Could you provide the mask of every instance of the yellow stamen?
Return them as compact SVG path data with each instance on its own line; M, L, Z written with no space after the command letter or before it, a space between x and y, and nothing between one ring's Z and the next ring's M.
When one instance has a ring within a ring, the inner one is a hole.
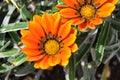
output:
M85 5L81 8L80 12L81 16L86 19L90 19L90 18L94 17L95 13L95 8L91 5Z
M55 40L48 40L45 44L44 46L45 50L45 52L49 55L53 55L57 53L59 51L60 47L59 43Z

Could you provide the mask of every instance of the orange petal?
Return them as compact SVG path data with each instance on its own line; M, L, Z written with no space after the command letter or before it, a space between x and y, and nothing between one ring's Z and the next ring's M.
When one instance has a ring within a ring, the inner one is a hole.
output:
M72 45L75 41L76 40L76 36L74 34L70 34L69 36L65 38L62 42L65 46L68 46Z
M78 35L77 34L77 29L75 28L71 28L70 34Z
M73 20L73 24L78 25L84 22L86 20L84 19L80 19L80 17L76 18L72 18L71 20Z
M34 48L39 49L40 45L39 47L38 42L34 41L31 37L31 39L21 39L22 43L27 47L29 48L33 48L36 49Z
M53 33L54 29L53 28L54 20L50 14L46 13L44 13L41 19L41 24L44 29L47 35L48 34L51 32Z
M30 33L29 30L21 30L20 32L23 38L24 37L25 37Z
M74 5L77 5L77 0L62 0L64 3L70 7L75 8L76 6Z
M69 63L69 59L65 59L67 60L61 60L60 66L61 64L61 66L65 66Z
M81 16L76 12L78 11L71 8L65 8L61 10L60 9L60 13L61 13L63 17L68 18L73 18Z
M57 65L58 64L59 64L61 59L60 58L60 54L56 54L52 60L53 60L53 63Z
M98 9L98 13L97 13L99 17L106 17L110 16L112 12L115 8L115 4L114 6L112 3L107 3L105 4L101 7Z
M54 66L60 63L60 58L59 58L60 56L58 56L58 54L55 55L53 56L51 56L48 58L48 62L50 66ZM56 55L57 55L57 56Z
M78 26L80 30L81 31L85 31L87 29L88 25L88 24L89 23L85 22L79 25Z
M70 48L66 47L63 47L61 50L60 56L62 60L69 59L71 55L71 51Z
M77 51L78 49L78 47L76 43L74 43L74 44L70 46L70 48L73 53Z
M34 44L32 45L36 44L35 45L39 43L39 40L34 37L30 32L30 31L25 30L21 30L22 38L21 36L21 41L26 45Z
M40 54L42 55L34 56L27 56L26 60L29 61L37 61L42 59L43 57L44 59L45 54Z
M106 4L107 3L110 3L115 4L120 0L107 0Z
M61 10L62 9L70 7L66 5L58 5L54 7L57 8Z
M98 17L94 17L94 19L90 20L90 23L97 25L98 25L103 23L103 20L102 19Z
M105 3L107 0L95 0L95 2L98 7Z
M50 68L50 67L48 63L48 56L46 56L41 60L39 65L41 69L46 69Z
M90 29L95 29L95 25L91 23L89 23L88 26Z
M48 62L50 66L54 66L53 59L52 61L53 56L51 56L48 58Z
M34 65L34 68L39 69L40 68L39 63L40 65L40 61L36 61Z
M56 12L56 13L52 15L54 20L53 28L52 29L54 30L53 33L55 36L58 32L58 27L60 26L61 22L61 17L59 12Z
M33 21L37 22L39 25L41 21L41 16L37 15L34 15L33 17Z
M63 39L70 33L71 27L71 23L67 22L65 24L61 25L61 26L58 33L58 38L59 36L62 40Z
M41 25L38 24L38 23L31 21L29 23L28 21L28 26L30 30L30 31L36 38L40 39L40 38L45 36L45 34L41 26Z
M22 51L23 53L29 56L36 56L41 54L41 51L40 53L39 49L26 48L23 48Z

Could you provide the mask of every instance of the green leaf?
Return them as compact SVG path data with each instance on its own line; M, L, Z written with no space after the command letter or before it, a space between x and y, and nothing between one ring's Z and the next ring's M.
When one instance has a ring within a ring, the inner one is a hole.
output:
M33 72L34 70L35 72L35 68L33 66L35 65L32 63L26 63L25 65L21 67L16 67L19 69L15 69L16 71L15 76L19 76L18 77L27 75L28 74Z
M110 23L108 21L104 22L104 23L101 27L101 31L98 38L95 48L96 54L96 60L97 62L101 62L103 58L104 52L104 51L108 37L110 29Z
M62 0L58 0L58 5L63 4L63 1Z
M111 26L118 31L120 31L120 22L115 20L111 20Z
M16 49L11 49L13 50L3 51L5 52L0 52L0 58L2 58L14 56L20 51Z
M94 30L88 33L87 36L88 37L85 37L84 41L83 38L81 43L79 42L81 39L81 37L79 35L78 38L76 41L78 41L77 44L79 44L79 49L76 55L75 54L76 64L79 63L82 58L88 53L92 46L94 42L96 37L96 33L98 32L97 28L96 30ZM84 36L83 34L82 37ZM80 38L80 39L79 40L79 38Z
M2 66L0 66L0 73L4 73L10 70L15 66L12 65L2 64Z
M4 45L5 41L5 34L0 33L0 47Z
M69 75L69 80L74 80L75 78L75 56L73 54L70 59L70 61L68 65Z
M83 48L79 50L77 55L76 56L76 62L79 62L82 58L82 57L86 55L89 50L91 46L90 44L85 44L81 47Z
M23 19L27 20L27 18L32 19L33 15L27 10L25 5L24 4L21 8L20 12L23 18Z
M15 43L19 43L20 42L20 38L17 32L13 31L15 32L9 32L10 35Z
M109 63L105 64L104 69L102 73L102 75L101 80L107 80L107 76L109 68L109 64L107 64Z
M18 23L14 23L7 25L3 27L0 27L0 33L4 33L8 32L17 31L23 29L27 29L27 22L22 22Z
M18 66L25 62L26 60L26 55L24 54L19 55L15 60L14 59L12 64L15 66Z

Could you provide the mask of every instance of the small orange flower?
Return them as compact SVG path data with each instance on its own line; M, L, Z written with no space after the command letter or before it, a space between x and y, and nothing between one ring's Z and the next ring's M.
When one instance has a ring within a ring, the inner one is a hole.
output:
M35 62L34 67L36 68L47 69L51 67L60 64L58 65L64 66L68 64L69 60L70 57L72 52L75 52L78 48L76 42L75 44L76 36L77 32L76 29L71 27L71 23L68 22L64 24L61 24L61 20L60 13L58 12L52 15L47 14L49 13L44 13L42 17L38 15L36 15L33 17L33 21L28 22L28 24L29 30L21 30L21 34L22 34L21 40L26 47L22 49L22 52L27 55L27 61L33 61Z
M87 28L94 29L95 29L95 25L98 25L102 23L103 22L102 18L110 16L114 9L115 9L115 4L119 1L117 0L61 0L66 4L64 5L59 5L55 7L60 9L60 12L65 19L72 20L73 22L73 24L75 24L79 26L80 31L83 31L87 29Z

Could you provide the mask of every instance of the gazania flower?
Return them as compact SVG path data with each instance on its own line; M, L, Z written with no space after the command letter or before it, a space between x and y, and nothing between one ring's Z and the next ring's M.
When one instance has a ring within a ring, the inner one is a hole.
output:
M65 4L66 5L61 5L55 6L60 9L60 12L64 18L65 19L71 20L75 23L72 24L76 24L78 25L80 30L83 31L87 29L87 28L94 29L95 29L95 25L98 25L102 23L103 22L102 18L104 18L110 16L114 9L115 9L115 4L119 1L117 0L62 0Z
M71 27L71 23L67 22L67 23L61 25L61 18L59 12L56 13L52 15L47 14L49 13L44 13L42 17L38 15L36 15L33 17L33 21L28 22L28 30L21 30L22 38L21 36L21 41L25 44L25 48L22 49L22 52L27 55L27 61L33 61L35 62L34 67L36 68L47 69L53 66L58 65L64 66L68 64L71 53L75 52L78 48L75 42L77 33L76 29Z

